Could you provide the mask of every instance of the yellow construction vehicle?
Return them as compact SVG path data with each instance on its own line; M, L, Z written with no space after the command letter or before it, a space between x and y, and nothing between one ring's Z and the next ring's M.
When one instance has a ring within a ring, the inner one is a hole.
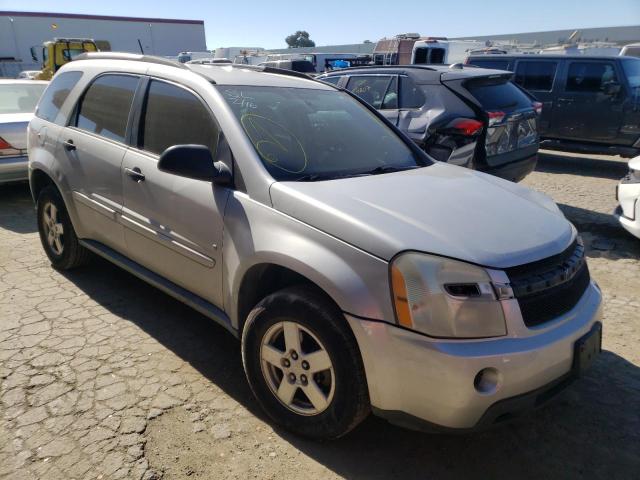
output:
M86 52L94 52L104 50L110 50L109 42L100 41L97 42L92 39L82 38L54 38L53 40L44 42L42 46L42 70L35 78L39 80L50 80L60 67L69 62L79 55ZM37 47L31 47L31 54L35 62L39 61L36 51ZM103 47L99 49L98 45Z

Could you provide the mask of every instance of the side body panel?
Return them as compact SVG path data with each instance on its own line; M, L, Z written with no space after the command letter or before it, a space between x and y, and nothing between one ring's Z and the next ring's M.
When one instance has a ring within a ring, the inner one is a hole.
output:
M124 206L121 219L123 225L127 256L144 266L216 305L222 305L222 240L224 207L230 191L226 188L213 185L209 182L185 178L160 171L157 167L157 157L131 148L124 158L122 178L124 193ZM142 181L137 181L123 172L126 168L139 170L146 178Z

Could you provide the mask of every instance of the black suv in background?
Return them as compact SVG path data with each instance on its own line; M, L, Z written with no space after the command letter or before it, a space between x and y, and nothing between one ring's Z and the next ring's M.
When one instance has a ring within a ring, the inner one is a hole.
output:
M466 64L487 68L515 71L514 81L533 95L543 104L540 126L541 147L597 154L618 154L627 158L640 154L640 59L629 57L597 56L521 55L480 55L467 57Z
M487 172L512 181L519 181L535 169L539 141L537 127L539 103L526 92L511 82L512 73L464 67L459 64L453 67L441 66L387 66L344 69L323 75L319 79L350 91L371 105L425 150L429 155L438 160Z

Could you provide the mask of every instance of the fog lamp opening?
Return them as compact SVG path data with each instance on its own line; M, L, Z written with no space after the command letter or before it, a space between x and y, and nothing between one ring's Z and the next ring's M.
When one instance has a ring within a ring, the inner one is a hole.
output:
M495 393L499 389L501 382L501 374L496 368L485 368L478 372L474 379L474 387L478 393L485 395L490 395Z

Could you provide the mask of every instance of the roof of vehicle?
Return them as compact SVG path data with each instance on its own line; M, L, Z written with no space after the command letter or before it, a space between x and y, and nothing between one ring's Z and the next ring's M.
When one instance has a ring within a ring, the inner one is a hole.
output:
M185 64L162 57L114 52L91 52L81 54L72 62L68 64L76 68L81 66L82 62L104 60L121 60L138 63L146 67L151 63L175 68L192 72L204 77L216 84L225 85L241 85L307 88L314 88L328 90L335 88L324 83L316 81L303 73L270 67L254 66L235 64Z
M437 81L446 79L450 80L495 75L511 75L512 72L501 70L483 69L470 65L455 64L455 66L445 65L395 65L354 67L341 69L326 73L317 78L321 79L326 76L332 76L358 74L404 74L411 77L418 83L423 83L431 81Z
M537 59L560 60L564 59L567 60L582 60L586 61L593 60L605 60L628 59L637 59L637 57L627 56L597 55L576 55L554 54L479 54L475 55L469 55L468 58L480 59L485 58L490 60L511 59Z
M45 85L49 83L50 82L42 80L22 79L0 79L0 85L7 84L26 84L30 85L35 84L45 84Z

